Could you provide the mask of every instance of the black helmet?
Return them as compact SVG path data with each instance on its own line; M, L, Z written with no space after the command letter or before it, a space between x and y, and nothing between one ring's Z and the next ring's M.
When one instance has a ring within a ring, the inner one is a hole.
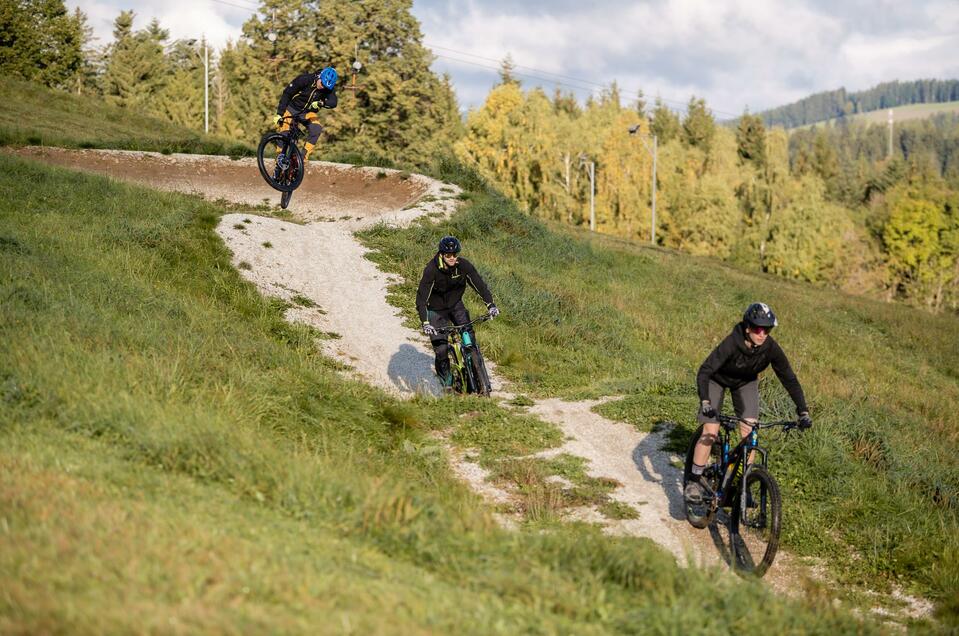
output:
M446 236L440 240L438 250L439 254L458 254L461 250L461 244L457 238L450 236Z
M743 320L747 326L759 326L771 329L779 324L774 313L769 306L764 303L753 303L748 307L744 313Z

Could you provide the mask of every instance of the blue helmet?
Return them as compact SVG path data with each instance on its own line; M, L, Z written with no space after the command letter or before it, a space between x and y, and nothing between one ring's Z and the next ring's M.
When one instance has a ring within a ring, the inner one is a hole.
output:
M329 66L324 68L316 74L316 79L320 81L322 86L327 89L331 89L334 88L338 80L338 72L332 67Z
M461 244L455 237L447 236L440 240L438 250L439 254L458 254L461 250Z

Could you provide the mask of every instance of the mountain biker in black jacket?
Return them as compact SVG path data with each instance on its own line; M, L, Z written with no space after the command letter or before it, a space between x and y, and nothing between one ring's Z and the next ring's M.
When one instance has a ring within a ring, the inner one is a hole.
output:
M697 387L701 404L697 420L703 424L703 432L695 448L691 478L688 482L684 493L687 500L698 504L708 486L701 477L712 446L717 438L719 427L717 412L721 410L725 389L730 390L736 415L750 422L757 422L759 406L758 375L770 365L796 405L800 426L808 429L812 424L802 388L782 348L768 333L779 323L772 311L765 303L753 303L745 311L742 322L735 325L732 331L709 355L700 367L697 376ZM744 438L752 430L742 423L739 431Z
M308 122L308 138L304 148L304 160L308 160L310 154L315 147L323 128L318 122L317 112L320 108L331 109L337 108L338 100L335 89L338 78L336 70L331 67L326 67L320 71L299 75L288 84L281 95L276 112L272 119L274 125L278 127L279 132L286 132L290 126L290 120L283 117L299 116Z
M467 260L458 256L462 246L455 237L447 236L440 241L437 253L425 267L416 296L416 308L422 323L422 332L430 337L435 355L435 370L444 386L450 386L451 380L447 338L439 334L438 330L449 325L462 325L470 322L470 316L462 300L467 284L480 295L492 317L499 315L490 290L473 265Z

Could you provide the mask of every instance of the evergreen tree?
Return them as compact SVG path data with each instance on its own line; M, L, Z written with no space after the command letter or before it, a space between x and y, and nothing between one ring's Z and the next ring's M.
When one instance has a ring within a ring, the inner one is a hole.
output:
M519 85L522 83L514 76L515 66L511 54L508 53L503 59L500 64L499 75L499 81L498 85L513 84Z
M244 38L233 49L224 52L221 60L228 96L225 117L238 120L230 126L253 138L264 129L269 114L274 111L283 88L294 76L332 64L344 78L338 89L339 105L336 110L320 113L326 131L321 143L331 150L346 151L422 164L448 148L460 125L452 87L429 69L433 57L423 46L419 24L411 13L411 0L368 0L364 2L293 0L265 0L259 13L243 25ZM349 88L349 68L356 57L364 65L355 91ZM266 37L271 32L277 35L273 43Z
M70 15L62 0L0 0L0 73L37 81L52 87L65 87L71 85L72 81L83 66L84 60L83 48L87 41L89 32L85 30L85 18L79 10Z
M651 128L653 132L659 139L659 143L664 145L668 143L673 139L677 138L680 132L680 123L678 118L663 102L660 97L656 98L651 124Z
M741 161L751 164L761 171L765 165L765 158L766 132L761 117L746 112L740 119L736 130L737 152Z
M715 134L716 126L714 118L707 108L704 100L692 97L688 103L687 110L682 126L684 140L689 146L701 149L708 156L712 140Z
M154 99L168 82L170 69L164 56L163 43L169 36L154 19L147 28L138 32L132 31L135 15L132 11L122 11L114 22L114 41L106 52L105 67L101 82L104 95L108 102L126 107L143 109L148 112L162 115L162 111Z

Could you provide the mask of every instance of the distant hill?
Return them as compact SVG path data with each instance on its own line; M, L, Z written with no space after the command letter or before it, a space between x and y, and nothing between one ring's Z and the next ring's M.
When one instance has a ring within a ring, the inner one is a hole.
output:
M907 82L894 81L880 84L868 90L850 93L844 88L815 94L793 103L758 113L768 127L775 126L793 128L842 117L883 110L907 105L936 104L959 101L959 80L924 79Z

